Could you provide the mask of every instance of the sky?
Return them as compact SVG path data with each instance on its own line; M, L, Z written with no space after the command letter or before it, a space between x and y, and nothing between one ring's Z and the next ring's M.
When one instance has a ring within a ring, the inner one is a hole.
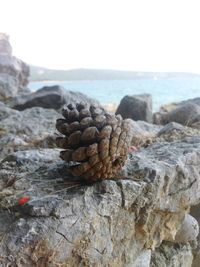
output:
M0 32L5 32L10 35L10 41L13 48L13 54L28 63L39 66L56 69L88 68L130 70L137 71L170 71L191 72L200 73L200 0L0 0L1 13L0 20Z

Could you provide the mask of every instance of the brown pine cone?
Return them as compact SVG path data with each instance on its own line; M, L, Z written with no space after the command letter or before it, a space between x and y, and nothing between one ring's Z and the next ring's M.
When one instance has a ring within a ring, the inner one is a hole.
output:
M132 138L130 120L123 120L120 115L113 115L106 112L102 107L91 105L90 106L82 103L75 105L70 104L61 111L65 119L58 119L56 125L57 130L65 137L57 137L56 142L57 146L66 149L60 152L60 157L67 162L74 162L78 163L69 169L73 176L79 176L89 181L94 181L114 177L116 174L122 167L125 163L127 156L130 143Z

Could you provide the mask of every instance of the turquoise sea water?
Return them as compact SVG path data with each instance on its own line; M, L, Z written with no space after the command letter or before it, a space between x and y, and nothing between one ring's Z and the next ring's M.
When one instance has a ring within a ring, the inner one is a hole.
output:
M59 85L63 87L68 90L81 92L100 101L100 103L105 104L110 103L114 103L118 104L122 98L126 95L132 95L137 94L148 93L152 95L153 101L153 110L157 111L161 105L168 103L181 101L182 100L186 100L190 98L200 97L200 76L196 76L192 77L188 77L182 78L178 77L168 78L155 78L128 80L105 80L83 81L71 81L37 82L33 82L29 83L29 88L34 91L43 87L44 86Z

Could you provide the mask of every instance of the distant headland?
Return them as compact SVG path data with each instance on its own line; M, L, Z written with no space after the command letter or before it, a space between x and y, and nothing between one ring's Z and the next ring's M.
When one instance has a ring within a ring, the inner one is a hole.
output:
M94 69L83 69L85 68L66 70L56 70L40 67L34 66L30 66L30 76L29 81L53 81L88 80L128 80L139 79L150 78L155 79L160 78L183 77L187 77L200 76L199 74L192 73L176 72L151 72L129 71L112 70Z

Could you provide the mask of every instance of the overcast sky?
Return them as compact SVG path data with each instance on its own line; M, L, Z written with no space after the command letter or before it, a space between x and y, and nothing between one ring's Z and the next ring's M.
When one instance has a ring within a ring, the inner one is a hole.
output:
M9 34L14 54L28 63L44 67L65 69L78 68L99 68L144 71L178 71L195 72L200 73L200 0L78 0L0 0L1 13L0 20L0 32L5 32Z

